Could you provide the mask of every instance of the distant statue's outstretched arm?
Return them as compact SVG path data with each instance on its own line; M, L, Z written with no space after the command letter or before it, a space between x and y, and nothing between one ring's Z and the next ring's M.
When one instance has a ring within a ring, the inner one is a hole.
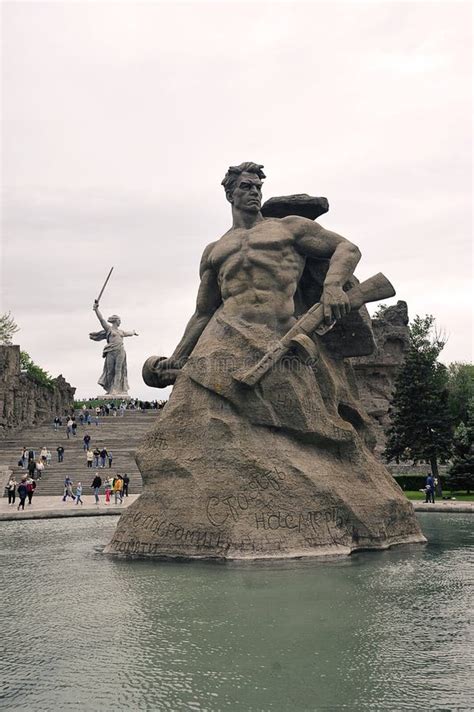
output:
M136 336L140 335L134 330L132 331L126 331L122 330L121 332L123 337L127 337Z

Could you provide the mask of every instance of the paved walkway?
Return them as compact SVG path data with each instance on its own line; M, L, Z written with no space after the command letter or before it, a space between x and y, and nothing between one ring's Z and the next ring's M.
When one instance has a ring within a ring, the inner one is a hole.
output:
M421 501L412 501L415 511L420 512L446 512L469 513L474 513L474 502L465 502L450 500L440 500L434 504Z
M0 499L0 522L21 519L35 519L58 518L78 516L100 516L119 515L128 506L135 501L139 495L135 494L124 498L123 504L114 505L114 499L112 495L110 504L105 504L105 497L101 494L99 506L95 504L94 495L86 495L82 497L84 505L76 505L70 498L64 503L61 497L39 496L33 496L32 505L25 504L25 511L17 511L18 497L14 505L9 505L6 497Z

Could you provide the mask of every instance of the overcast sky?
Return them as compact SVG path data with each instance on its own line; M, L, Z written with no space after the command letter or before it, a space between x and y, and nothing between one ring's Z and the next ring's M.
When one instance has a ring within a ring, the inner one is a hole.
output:
M141 381L141 363L151 354L171 355L194 309L201 250L230 227L230 210L220 183L229 165L249 160L265 164L264 197L302 192L328 197L331 210L319 222L358 244L363 256L356 274L362 279L382 270L396 286L398 298L408 301L410 315L432 313L449 336L442 360L472 360L471 143L471 3L441 2L294 3L220 2L213 3L44 2L3 4L3 147L2 170L3 203L1 311L11 311L22 330L15 341L54 376L62 373L77 389L77 396L97 396L103 343L90 342L87 333L100 328L91 307L110 266L116 267L101 304L104 314L119 313L124 329L136 329L140 335L126 340L131 396L163 398L167 392L147 388Z

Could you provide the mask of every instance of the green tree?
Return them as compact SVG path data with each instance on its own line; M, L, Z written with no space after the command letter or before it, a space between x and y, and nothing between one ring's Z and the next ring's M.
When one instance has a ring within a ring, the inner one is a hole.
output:
M46 388L54 389L53 379L50 374L36 364L34 362L31 358L28 353L24 351L20 351L20 366L35 383L48 387Z
M404 364L396 380L395 391L389 412L391 423L386 433L387 439L384 454L387 461L411 460L415 462L429 462L433 475L438 476L438 462L446 462L451 455L452 432L452 420L448 405L448 372L446 367L437 361L445 343L443 337L436 333L434 316L428 315L424 317L416 316L410 326L410 346Z
M0 315L0 344L8 345L12 343L12 338L15 333L19 331L19 328L13 318L10 312L6 312Z
M474 396L467 405L467 415L466 422L461 422L457 427L454 433L454 438L453 442L454 448L453 462L448 472L447 486L451 491L458 490L466 490L468 495L474 488Z
M474 398L474 365L469 363L455 362L448 365L448 374L449 378L448 385L448 402L451 415L456 426L461 423L467 423L469 416L468 410L470 401Z

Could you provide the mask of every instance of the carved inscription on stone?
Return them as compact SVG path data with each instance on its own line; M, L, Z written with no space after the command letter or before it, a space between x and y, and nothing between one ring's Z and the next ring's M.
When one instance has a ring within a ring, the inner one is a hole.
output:
M285 475L276 469L257 475L239 490L235 492L219 495L217 494L209 497L206 505L206 513L208 521L215 527L221 527L230 519L236 522L242 514L248 510L250 505L265 506L266 502L261 499L262 493L270 493L280 491Z
M347 528L349 524L349 517L345 511L336 507L332 507L323 511L308 511L300 513L279 511L264 512L255 514L255 524L257 529L270 530L275 531L285 529L305 534L309 532L309 539L314 534L318 536L318 541L325 541L328 537L335 544L340 544L347 536Z

